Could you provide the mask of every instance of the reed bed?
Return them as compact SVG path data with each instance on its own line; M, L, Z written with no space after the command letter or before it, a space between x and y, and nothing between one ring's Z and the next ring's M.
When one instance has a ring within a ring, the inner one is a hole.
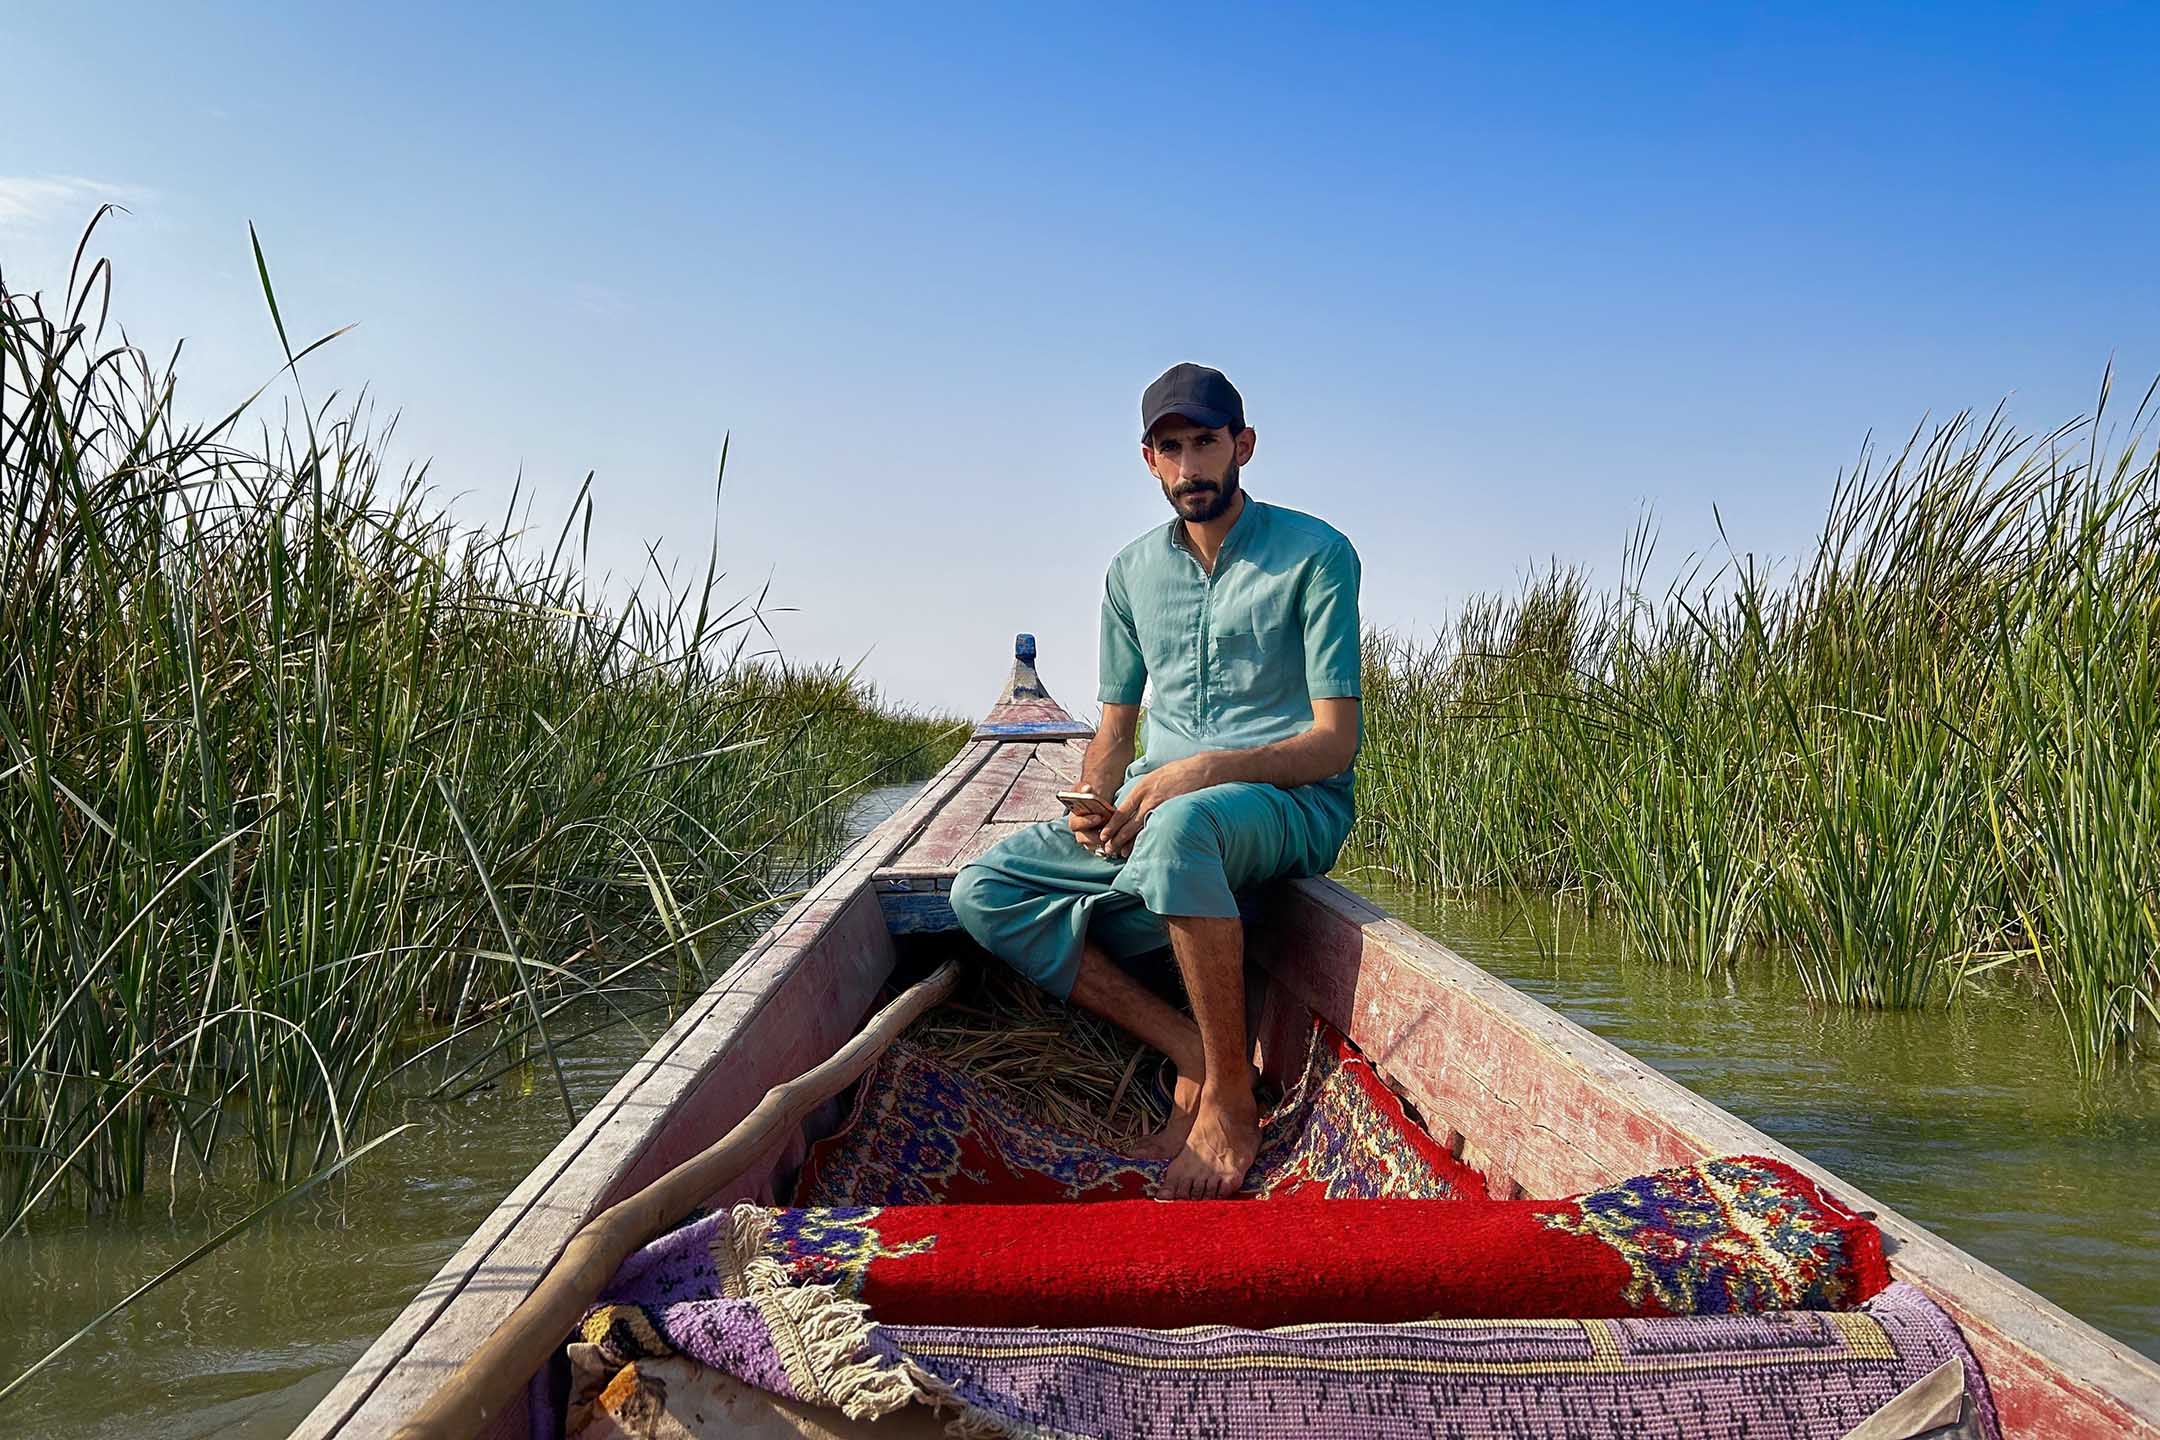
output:
M1961 416L1840 478L1816 551L1796 566L1768 566L1735 551L1658 591L1644 584L1653 538L1645 526L1628 539L1620 582L1600 590L1579 569L1542 570L1512 596L1475 598L1431 641L1368 633L1357 858L1410 884L1446 892L1535 889L1566 892L1613 915L1639 954L1707 970L1757 950L1785 958L1818 999L1895 1008L1941 1003L1986 970L2026 976L2055 1004L2078 1067L2089 1074L2152 1045L2160 1015L2160 460L2149 435L2151 392L2125 427L2109 428L2105 385L2095 417L2034 438L2013 433L2002 418Z
M686 584L657 570L626 600L597 600L582 569L591 484L560 531L462 529L434 499L424 469L386 470L385 438L357 403L293 401L280 422L180 419L175 370L106 337L111 271L82 261L58 310L0 284L0 963L0 1234L48 1204L103 1205L141 1192L153 1166L196 1177L238 1148L265 1180L288 1185L363 1145L393 1088L451 1094L529 1059L567 1113L572 1099L552 1061L568 1027L658 1014L713 976L804 874L821 870L840 844L849 798L866 787L928 776L965 738L958 718L895 713L849 671L791 665L769 653L757 596L727 601L717 564Z

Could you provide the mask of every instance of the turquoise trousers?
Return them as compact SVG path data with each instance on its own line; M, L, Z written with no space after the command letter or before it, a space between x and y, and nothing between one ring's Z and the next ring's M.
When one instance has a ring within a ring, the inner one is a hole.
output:
M1126 858L1099 857L1076 841L1065 819L1041 822L1015 833L957 872L950 899L962 927L981 945L1041 988L1061 998L1068 996L1079 968L1083 943L1091 938L1114 958L1129 959L1170 943L1165 916L1235 917L1238 892L1279 877L1324 874L1333 864L1349 831L1353 811L1346 795L1314 785L1287 788L1236 781L1170 798L1151 813Z

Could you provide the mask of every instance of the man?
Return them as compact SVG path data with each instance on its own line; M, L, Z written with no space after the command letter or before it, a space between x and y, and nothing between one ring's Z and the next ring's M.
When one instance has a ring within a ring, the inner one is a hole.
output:
M1141 455L1177 516L1121 550L1108 570L1101 612L1099 726L1083 760L1081 788L1115 799L1115 809L1029 826L958 872L951 899L963 927L984 946L1040 986L1114 1022L1171 1058L1177 1071L1172 1120L1136 1153L1169 1161L1159 1193L1176 1199L1227 1196L1239 1188L1258 1151L1258 1125L1245 1016L1242 928L1235 893L1279 876L1324 874L1333 864L1353 822L1353 761L1360 741L1359 560L1348 539L1316 517L1250 499L1239 482L1257 442L1237 391L1218 370L1182 363L1161 375L1142 395ZM1119 966L1169 943L1195 1013L1189 1019ZM1146 754L1134 762L1139 702L1153 681Z

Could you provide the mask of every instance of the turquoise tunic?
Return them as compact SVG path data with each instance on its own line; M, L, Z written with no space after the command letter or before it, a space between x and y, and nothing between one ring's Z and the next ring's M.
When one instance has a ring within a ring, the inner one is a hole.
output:
M1150 532L1120 551L1108 570L1102 604L1098 700L1137 705L1152 683L1143 753L1127 770L1118 798L1154 766L1208 750L1255 748L1310 729L1314 698L1360 696L1359 560L1348 539L1316 518L1247 496L1209 574L1185 545L1179 519ZM1333 864L1353 821L1354 767L1319 782L1289 789L1239 781L1177 796L1153 810L1126 858L1102 858L1081 847L1063 819L1030 825L959 871L951 897L960 924L986 948L1053 994L1068 995L1088 936L1116 957L1130 958L1169 943L1163 916L1235 916L1237 893L1280 876L1324 874Z

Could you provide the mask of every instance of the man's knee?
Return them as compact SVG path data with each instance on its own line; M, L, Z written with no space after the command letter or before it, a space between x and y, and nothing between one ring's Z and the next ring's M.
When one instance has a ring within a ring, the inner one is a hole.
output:
M1043 897L1037 889L1019 884L992 866L971 863L957 871L948 899L962 928L986 949L998 954L1008 949L1016 926L1030 918L1029 913Z
M1004 884L986 867L969 865L957 871L950 893L950 903L963 930L987 949L993 928L989 917L999 902L994 892Z
M958 872L948 897L961 928L990 954L1036 985L1063 999L1072 986L1072 964L1068 946L1060 943L1061 924L1046 904L1042 891L1017 883L990 866L969 865Z
M1205 888L1219 887L1235 894L1296 871L1299 845L1290 828L1298 819L1265 787L1235 781L1173 797L1152 811L1133 847L1133 857L1145 861L1145 870L1183 876ZM1162 913L1228 913L1219 909L1194 911L1170 910Z
M1151 851L1190 856L1199 853L1222 854L1224 838L1219 797L1211 795L1212 787L1174 796L1151 811L1133 845L1136 855L1144 845Z

